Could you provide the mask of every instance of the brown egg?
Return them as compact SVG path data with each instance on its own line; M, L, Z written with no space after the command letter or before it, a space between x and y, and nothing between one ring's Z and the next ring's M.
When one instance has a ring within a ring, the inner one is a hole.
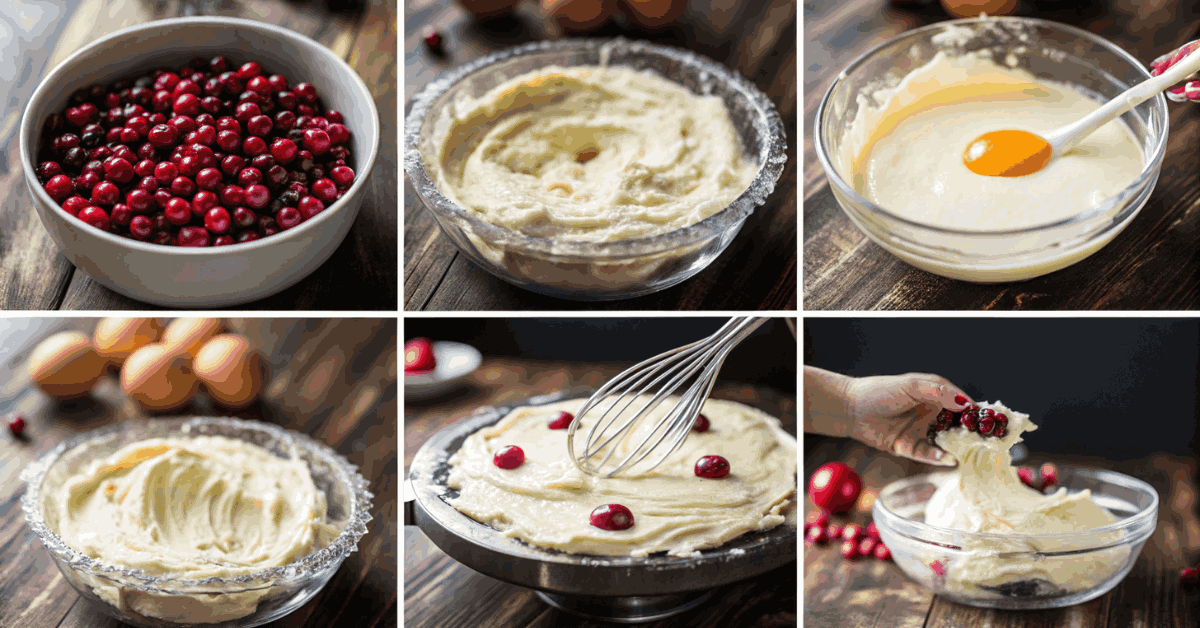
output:
M483 19L495 18L510 14L515 8L520 0L458 0L458 2L464 9L478 18Z
M983 13L992 16L1013 14L1019 6L1019 0L941 0L941 4L947 12L956 17L976 17Z
M211 338L223 331L224 327L221 319L207 318L177 318L169 323L161 340L164 345L178 348L193 358L198 350Z
M596 29L608 22L616 13L615 0L541 0L541 8L543 15L556 21L564 32L570 33L586 31Z
M199 381L192 370L190 357L179 348L159 343L150 343L136 350L126 359L121 372L121 383L123 391L145 409L155 411L171 410L186 404L199 390Z
M86 395L103 375L107 361L98 354L87 335L79 331L67 331L52 335L36 347L27 360L27 367L32 379L46 394L57 397L70 398Z
M159 340L164 329L157 319L149 318L122 318L110 317L101 319L98 323L93 334L93 341L97 352L111 363L120 366L131 353L142 346Z
M226 406L237 408L249 405L257 398L262 386L263 373L261 359L247 338L235 334L222 334L214 337L205 344L196 355L193 365L194 373L205 385L213 399Z
M687 5L687 0L618 0L618 4L629 20L638 27L649 30L658 29L668 26L676 21L683 12Z

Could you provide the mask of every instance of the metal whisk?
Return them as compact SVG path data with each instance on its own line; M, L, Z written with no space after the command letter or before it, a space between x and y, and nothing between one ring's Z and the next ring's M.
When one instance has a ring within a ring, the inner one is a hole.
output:
M571 458L582 472L609 478L639 463L666 441L670 445L653 465L642 470L648 471L658 466L683 443L691 431L702 405L710 393L722 364L730 351L768 319L759 317L735 317L709 337L655 356L623 371L600 388L589 398L570 425L567 437L567 446ZM626 458L609 471L603 470L622 441L632 438L634 426L688 380L693 381L666 416L656 424ZM586 413L599 409L603 414L588 428L581 456L575 453L574 436ZM626 411L642 394L657 391L641 409L614 428L616 421L626 415ZM597 464L595 460L607 447L608 451ZM613 412L627 396L629 400Z

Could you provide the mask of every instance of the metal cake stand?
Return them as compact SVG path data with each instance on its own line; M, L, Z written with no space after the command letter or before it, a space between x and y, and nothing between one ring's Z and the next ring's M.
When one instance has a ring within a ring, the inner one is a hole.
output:
M746 534L696 557L682 558L659 555L643 558L578 555L536 548L511 538L464 515L445 502L459 493L447 486L449 456L457 451L467 436L484 427L494 424L518 406L542 405L576 395L556 394L529 398L513 405L480 408L473 416L440 430L421 447L413 460L405 489L404 524L417 526L441 550L463 564L487 576L532 589L550 605L567 612L597 620L621 623L646 623L686 611L706 601L716 587L751 578L796 560L798 535L795 518L771 530Z

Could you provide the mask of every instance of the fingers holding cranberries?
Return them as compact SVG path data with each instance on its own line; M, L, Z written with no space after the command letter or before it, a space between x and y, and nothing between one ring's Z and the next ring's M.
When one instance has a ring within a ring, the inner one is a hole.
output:
M161 68L148 74L79 90L70 99L64 111L51 115L45 122L35 172L46 193L68 213L89 225L130 239L171 246L217 246L257 240L291 229L313 218L344 195L355 180L350 142L353 136L340 112L324 108L316 87L305 82L296 84L251 60L239 65L221 55L208 59L197 59L182 68Z

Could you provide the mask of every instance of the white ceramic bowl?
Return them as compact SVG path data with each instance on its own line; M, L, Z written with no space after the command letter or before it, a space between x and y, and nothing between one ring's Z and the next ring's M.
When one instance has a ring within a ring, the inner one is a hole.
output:
M35 91L25 111L20 128L20 153L24 175L40 219L65 257L99 283L121 294L157 305L192 309L237 305L270 296L300 281L325 262L344 239L361 206L367 176L375 163L380 137L380 123L371 93L353 69L321 44L284 28L242 19L206 17L158 20L114 32L77 51L48 74ZM308 82L315 85L326 107L342 112L352 134L351 143L356 180L345 196L314 218L278 235L252 242L219 247L192 248L163 246L131 240L95 228L69 215L51 199L36 179L34 162L46 118L64 109L72 93L83 87L137 76L158 67L184 65L195 56L226 55L236 62L259 60L269 72L285 75L291 83Z
M439 341L433 343L433 348L436 366L432 372L413 374L405 374L404 383L405 399L416 400L429 398L442 394L451 389L477 369L482 361L482 354L472 346L454 342Z

